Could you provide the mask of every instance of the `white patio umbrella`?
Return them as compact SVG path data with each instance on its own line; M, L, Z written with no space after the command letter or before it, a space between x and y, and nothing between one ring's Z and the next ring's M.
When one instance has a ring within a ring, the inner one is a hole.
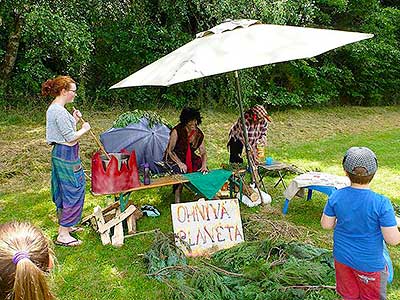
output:
M298 59L309 58L344 45L373 37L372 34L300 27L263 24L256 20L250 20L244 19L225 22L207 31L197 34L195 39L140 70L112 86L111 89L138 86L169 86L177 83L208 76L252 67ZM250 161L249 148L246 129L244 125L244 118L241 97L240 84L237 71L235 73L238 101L244 132L246 152L249 163L255 175L256 171Z

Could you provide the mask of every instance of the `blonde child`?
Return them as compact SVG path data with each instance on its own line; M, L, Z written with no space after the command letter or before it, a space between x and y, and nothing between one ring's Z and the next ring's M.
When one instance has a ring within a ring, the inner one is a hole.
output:
M49 300L54 298L49 288L46 276L52 267L53 263L53 253L49 245L49 241L40 230L28 223L11 222L0 225L0 299L27 300Z

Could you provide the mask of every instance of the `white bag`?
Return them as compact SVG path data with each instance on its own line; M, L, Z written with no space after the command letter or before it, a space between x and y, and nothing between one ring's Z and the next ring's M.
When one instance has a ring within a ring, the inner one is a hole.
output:
M271 196L267 193L263 191L260 189L258 190L255 186L255 184L253 183L249 186L255 191L258 196L260 190L262 203L265 204L263 205L269 204L273 201L272 200Z
M260 196L257 201L253 202L249 197L244 194L242 196L242 201L246 206L251 207L257 206L262 203L261 202ZM240 201L240 193L237 193L237 197Z

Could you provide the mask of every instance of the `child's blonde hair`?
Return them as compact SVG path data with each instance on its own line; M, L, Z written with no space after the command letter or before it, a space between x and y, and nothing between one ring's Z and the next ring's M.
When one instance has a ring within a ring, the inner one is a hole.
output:
M53 252L49 245L49 241L39 229L28 223L10 222L0 225L0 299L27 300L49 300L54 298L49 289L46 277L46 273L48 273L53 259Z

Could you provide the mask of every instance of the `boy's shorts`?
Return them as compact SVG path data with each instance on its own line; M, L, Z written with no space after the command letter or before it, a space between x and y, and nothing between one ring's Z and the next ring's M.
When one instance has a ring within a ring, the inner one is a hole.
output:
M378 272L364 272L356 270L335 260L336 280L336 291L346 300L356 299L367 300L377 300L386 299L386 289L388 276L388 272L386 269Z

